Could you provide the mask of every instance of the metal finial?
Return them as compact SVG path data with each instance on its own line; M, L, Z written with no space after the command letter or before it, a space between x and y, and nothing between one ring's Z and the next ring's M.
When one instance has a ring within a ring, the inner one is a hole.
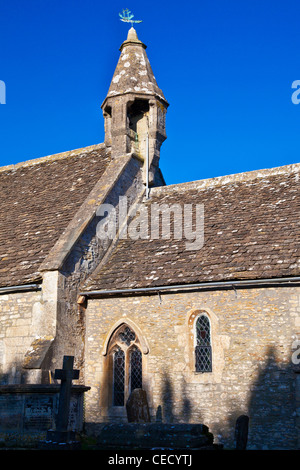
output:
M119 14L121 21L129 23L131 23L132 28L133 27L133 23L140 23L143 21L141 20L133 20L134 16L128 8L122 10L122 13L119 13Z

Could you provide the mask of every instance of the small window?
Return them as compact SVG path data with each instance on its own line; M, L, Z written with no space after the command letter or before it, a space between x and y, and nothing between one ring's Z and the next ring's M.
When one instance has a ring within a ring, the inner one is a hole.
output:
M196 372L212 372L212 351L211 346L210 323L209 319L206 315L202 315L197 318L196 325L196 332L195 339L196 337L195 354L195 366Z

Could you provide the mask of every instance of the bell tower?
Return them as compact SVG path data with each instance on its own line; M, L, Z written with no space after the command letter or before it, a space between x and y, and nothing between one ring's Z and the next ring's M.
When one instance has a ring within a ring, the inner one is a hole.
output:
M157 84L146 53L146 45L139 40L135 29L131 26L127 38L120 47L121 54L111 82L107 96L101 106L105 121L105 145L111 148L112 157L120 156L131 152L139 155L144 160L145 176L146 172L145 164L148 160L148 171L149 185L153 182L155 171L159 163L161 145L166 138L165 123L165 117L168 105L163 93Z

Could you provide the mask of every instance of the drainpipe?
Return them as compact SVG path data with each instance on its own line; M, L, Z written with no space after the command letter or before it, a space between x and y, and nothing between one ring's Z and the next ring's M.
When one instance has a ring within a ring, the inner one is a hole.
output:
M146 137L146 199L150 198L149 197L149 136L147 132Z

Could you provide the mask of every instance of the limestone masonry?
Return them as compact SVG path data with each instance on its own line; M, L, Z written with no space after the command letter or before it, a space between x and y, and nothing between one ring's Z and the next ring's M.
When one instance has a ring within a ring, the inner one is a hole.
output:
M101 106L105 129L105 143L0 168L1 211L0 250L0 438L14 432L26 434L43 432L53 425L57 406L58 381L53 377L55 369L61 368L64 355L75 356L74 368L81 370L72 394L72 429L99 437L105 426L127 422L126 403L133 390L143 388L147 397L151 422L202 424L224 448L235 448L235 423L242 414L249 417L248 449L300 449L300 333L299 164L167 186L160 169L161 146L166 138L166 117L168 103L154 76L143 44L132 27L120 49L120 56L107 94ZM187 249L186 234L196 234L197 223L201 229L201 246ZM158 226L151 226L151 215L154 207L161 212ZM199 207L199 213L187 212Z

